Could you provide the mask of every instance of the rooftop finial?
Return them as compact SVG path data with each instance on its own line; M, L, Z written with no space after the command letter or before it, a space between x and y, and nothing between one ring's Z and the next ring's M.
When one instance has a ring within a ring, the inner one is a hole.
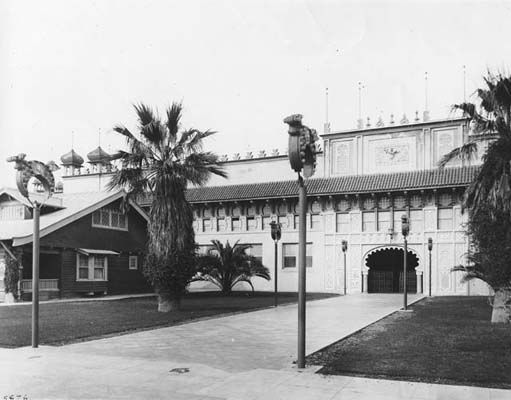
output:
M466 101L466 67L467 66L463 65L463 97L465 103Z
M324 133L330 133L329 111L329 96L328 87L326 87L325 92L325 99L326 103L325 116Z
M359 129L363 129L363 121L361 116L362 114L362 89L366 88L365 87L362 83L362 82L359 81L358 84L358 115L357 128Z
M371 127L370 118L371 117L367 117L367 119L366 128L370 128Z
M389 125L394 125L395 123L394 118L394 114L390 114L390 120Z

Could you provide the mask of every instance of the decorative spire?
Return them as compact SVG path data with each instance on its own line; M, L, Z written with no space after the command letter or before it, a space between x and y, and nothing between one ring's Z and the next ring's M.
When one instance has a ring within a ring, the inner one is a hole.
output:
M325 134L331 133L330 132L329 111L329 96L328 87L326 87L325 92L325 97L326 105L324 131Z
M358 112L357 129L363 129L364 125L362 117L362 89L366 88L365 87L359 80L358 85Z
M394 125L395 123L394 118L394 114L390 114L390 120L389 125Z
M367 119L366 128L370 128L371 127L370 118L371 117L367 117Z
M419 122L420 120L418 111L415 111L415 115L414 122Z

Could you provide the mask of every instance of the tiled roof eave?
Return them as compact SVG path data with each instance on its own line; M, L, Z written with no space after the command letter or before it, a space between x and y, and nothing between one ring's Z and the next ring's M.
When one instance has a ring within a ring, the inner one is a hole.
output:
M475 176L478 167L454 167L443 170L427 170L385 174L323 178L309 180L309 191L308 196L329 196L349 194L358 194L428 190L447 188L467 187ZM283 181L279 182L271 182L211 187L192 189L187 197L190 203L211 203L284 198L296 198L298 194L298 187L296 181Z

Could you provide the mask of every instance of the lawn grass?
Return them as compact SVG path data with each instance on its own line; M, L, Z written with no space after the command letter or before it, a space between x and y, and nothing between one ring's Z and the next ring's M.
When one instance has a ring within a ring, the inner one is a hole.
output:
M311 355L307 359L308 364L325 366L318 373L338 375L352 375L427 382L471 385L489 387L511 388L511 325L495 325L490 323L491 307L487 297L435 297L425 299L412 306L413 313L396 312L353 335Z
M155 297L148 297L103 301L48 303L40 304L40 343L57 345L130 331L162 326L169 326L196 319L269 307L273 305L273 292L235 292L230 296L224 296L219 292L188 293L182 301L182 308L179 312L163 313L157 312L157 301ZM31 345L31 303L21 305L0 307L0 347L17 347ZM293 303L297 301L297 293L279 293L279 304ZM313 300L335 296L331 294L307 293L307 300Z

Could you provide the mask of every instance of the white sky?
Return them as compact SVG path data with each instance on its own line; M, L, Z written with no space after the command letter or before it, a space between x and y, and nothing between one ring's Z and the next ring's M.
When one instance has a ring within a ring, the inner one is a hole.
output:
M463 100L463 65L467 66L467 94L482 84L481 78L488 68L508 71L511 64L511 3L506 1L453 2L383 1L378 2L290 1L184 1L84 1L40 1L0 0L0 185L14 186L14 167L3 160L10 155L25 152L29 159L56 160L71 148L73 130L75 150L84 157L98 145L98 129L102 131L102 147L113 152L121 143L110 128L118 122L134 127L133 103L142 101L162 110L175 99L184 101L184 126L219 131L206 147L220 154L286 147L287 135L282 119L290 113L302 113L306 124L321 132L325 118L325 86L330 88L330 119L333 131L355 127L358 112L357 81L364 82L363 116L370 116L373 125L381 112L386 122L392 112L398 121L404 111L412 120L415 110L424 110L424 71L429 75L429 106L433 119L447 116L451 104Z

